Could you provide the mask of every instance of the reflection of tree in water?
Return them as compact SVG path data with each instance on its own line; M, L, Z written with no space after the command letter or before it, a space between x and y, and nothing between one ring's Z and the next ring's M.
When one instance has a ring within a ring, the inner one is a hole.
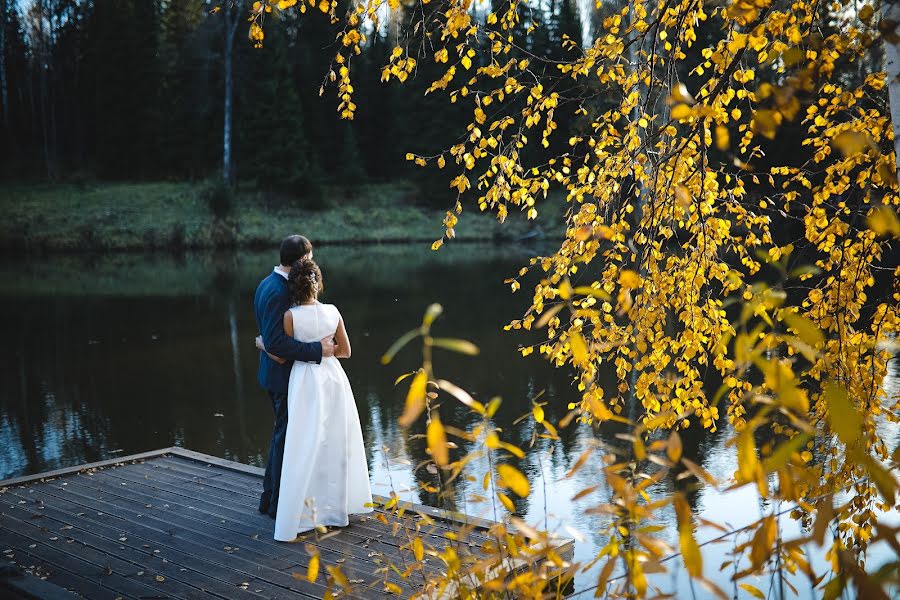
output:
M3 448L14 474L47 470L70 464L97 460L115 449L110 423L91 401L97 375L90 373L85 378L73 362L81 356L69 350L89 322L72 322L69 303L51 300L37 305L32 303L11 315L4 306L3 329L13 340L20 341L18 347L5 347L0 353L0 361L7 365L16 365L15 374L4 379L2 412L9 438ZM83 340L81 348L88 344Z

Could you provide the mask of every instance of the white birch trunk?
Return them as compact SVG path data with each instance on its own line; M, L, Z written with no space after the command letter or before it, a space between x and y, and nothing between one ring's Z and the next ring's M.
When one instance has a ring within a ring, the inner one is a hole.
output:
M2 112L4 126L8 131L9 125L9 112L8 89L6 63L6 34L9 6L9 0L0 0L0 112Z
M232 139L233 107L233 53L235 34L242 15L243 3L230 3L224 14L225 22L224 29L225 33L223 62L224 66L224 109L223 138L223 178L226 185L231 185L233 181Z
M883 24L890 26L885 29L893 33L887 33L884 38L884 67L886 72L891 116L894 138L895 156L900 155L900 27L900 0L885 0L882 9Z

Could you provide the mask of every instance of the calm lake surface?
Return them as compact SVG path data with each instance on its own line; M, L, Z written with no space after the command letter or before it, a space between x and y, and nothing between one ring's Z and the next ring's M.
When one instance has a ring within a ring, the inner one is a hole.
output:
M256 384L255 324L250 303L258 281L269 273L277 259L274 252L200 253L183 255L57 256L41 259L3 259L0 263L0 369L0 480L174 445L263 467L272 424L269 400ZM538 357L521 358L516 348L537 339L521 332L503 332L503 326L529 306L529 286L514 296L503 282L542 248L452 245L434 254L425 246L320 247L314 254L323 270L327 301L340 306L353 344L353 358L343 363L353 387L366 441L374 493L386 495L393 489L414 502L434 504L438 499L416 490L416 481L431 481L431 475L414 467L426 458L423 440L397 427L407 386L394 387L396 377L419 366L419 345L408 346L391 365L381 366L379 357L399 335L419 324L426 306L436 301L446 310L435 326L435 336L468 338L482 349L477 358L436 351L435 373L462 386L483 402L500 395L505 401L495 420L506 440L525 447L534 433L528 419L515 423L539 393L549 419L558 421L577 397L568 369L553 369ZM516 507L525 518L577 539L576 558L587 563L605 542L606 517L582 512L610 497L604 488L578 501L570 501L577 492L602 481L596 460L568 479L563 477L581 453L598 439L618 445L615 427L596 431L572 423L554 445L542 439L518 466L530 477L533 493ZM688 497L698 516L737 528L773 508L757 504L749 488L725 494L692 488ZM715 434L693 427L683 433L685 455L725 480L736 470L735 452L724 444L732 432L724 422ZM467 495L479 493L484 465L474 465L477 482L457 484L456 509L494 519L493 507L465 502ZM718 568L734 540L709 550L705 571L731 594L732 586ZM444 402L443 421L462 428L475 422L461 405ZM579 575L575 589L584 591L595 581L598 565ZM667 539L677 548L673 514L663 513ZM661 585L687 590L676 567ZM883 431L892 448L900 441L896 428ZM896 360L891 362L893 371L887 386L897 392ZM658 493L672 489L677 484L671 479L658 483ZM714 529L700 529L700 541L719 536ZM807 583L801 596L813 597ZM785 518L785 528L797 527Z

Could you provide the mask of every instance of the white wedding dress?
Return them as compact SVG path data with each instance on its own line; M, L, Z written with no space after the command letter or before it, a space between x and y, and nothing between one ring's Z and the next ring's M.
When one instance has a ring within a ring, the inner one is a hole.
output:
M290 376L288 394L288 420L274 537L277 541L292 541L301 533L317 526L347 526L350 514L372 512L372 501L366 457L360 422L351 387L338 358L326 357L318 364L294 362ZM336 332L341 316L335 305L317 304L292 307L294 338L304 342L318 341Z

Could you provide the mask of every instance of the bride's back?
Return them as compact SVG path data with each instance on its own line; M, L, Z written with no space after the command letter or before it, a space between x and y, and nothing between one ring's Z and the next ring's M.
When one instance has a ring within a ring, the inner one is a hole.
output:
M340 319L340 313L334 305L316 303L312 304L295 306L290 309L293 317L294 333L293 337L297 340L303 342L316 342L336 332Z

